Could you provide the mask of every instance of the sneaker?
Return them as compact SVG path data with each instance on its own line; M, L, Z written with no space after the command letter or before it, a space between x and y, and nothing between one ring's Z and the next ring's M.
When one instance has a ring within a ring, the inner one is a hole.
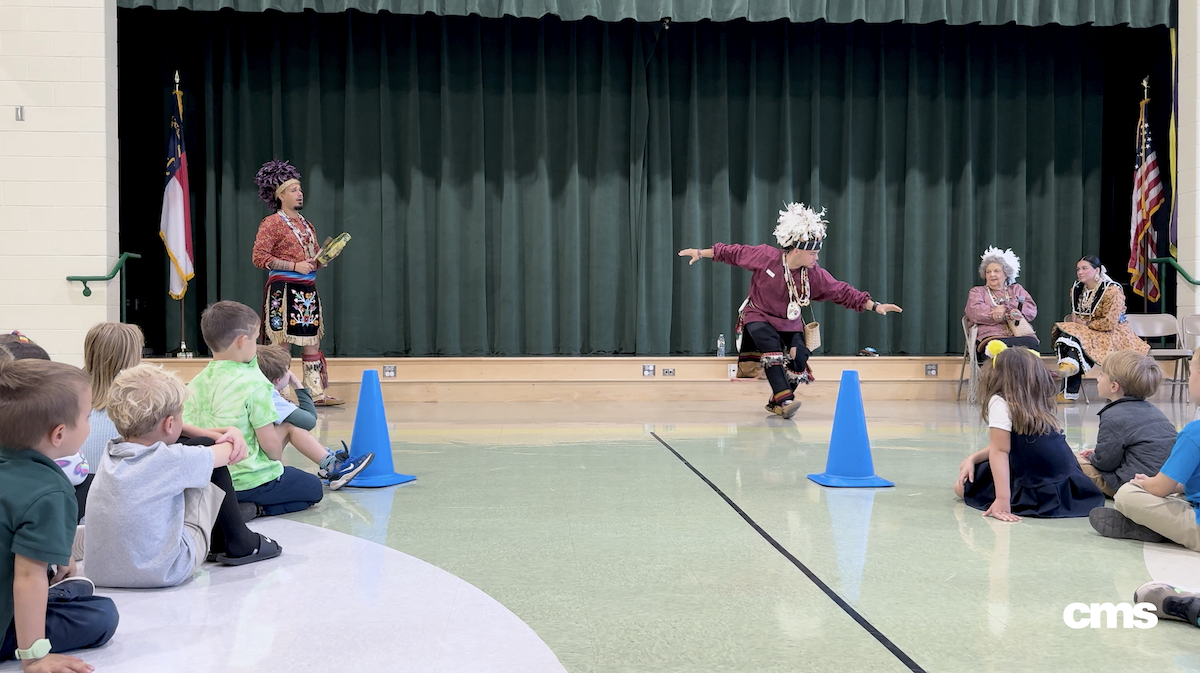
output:
M1091 525L1099 534L1105 537L1123 539L1129 539L1155 543L1167 541L1167 538L1152 530L1133 521L1114 508L1098 507L1091 510L1088 517Z
M313 400L314 406L337 406L344 405L345 401L339 398L336 398L329 395L324 395Z
M350 452L347 445L346 445L345 441L341 441L342 449L335 452L334 453L335 458L338 463L344 462L350 460Z
M66 578L50 586L47 597L48 601L56 602L62 602L75 600L93 595L95 586L90 579L80 576Z
M239 512L241 513L244 523L264 515L263 514L261 506L253 502L244 501L239 503Z
M791 419L799 409L801 405L801 401L793 399L785 401L784 403L779 405L772 403L766 404L766 410L787 419Z
M320 479L329 481L331 472L335 471L337 466L350 460L350 452L345 442L341 441L342 449L335 451L330 447L325 447L328 452L333 456L332 468L328 469L318 467L317 474Z
M368 453L362 456L337 463L332 470L329 471L326 477L328 481L331 490L337 490L349 482L372 462L374 457L374 453Z
M1166 583L1160 582L1148 582L1135 589L1134 603L1149 603L1155 606L1157 615L1161 619L1170 619L1188 622L1193 625L1200 626L1200 593L1182 591Z

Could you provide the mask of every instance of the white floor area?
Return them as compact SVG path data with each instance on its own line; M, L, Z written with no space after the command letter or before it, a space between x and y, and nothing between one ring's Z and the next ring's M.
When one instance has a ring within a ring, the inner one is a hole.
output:
M207 564L193 580L173 589L146 591L101 589L97 593L114 598L122 618L116 636L103 648L72 653L105 673L317 671L409 671L425 673L556 672L565 670L544 642L514 614L474 586L426 562L381 545L330 530L283 519L255 521L250 527L277 540L285 550L279 558L238 568ZM0 664L0 671L20 671L18 661Z
M1177 545L1144 543L1143 554L1147 570L1153 580L1167 583L1194 591L1200 591L1200 554Z

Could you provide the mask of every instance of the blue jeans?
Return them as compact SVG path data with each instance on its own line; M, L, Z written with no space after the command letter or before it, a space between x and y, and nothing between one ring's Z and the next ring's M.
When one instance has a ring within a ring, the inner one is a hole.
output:
M99 596L90 596L66 601L48 600L46 611L45 637L51 641L53 653L103 646L113 635L118 625L119 617L116 607L111 599ZM14 659L17 646L15 623L9 625L0 647L0 661Z
M252 502L261 506L265 515L271 516L304 510L320 501L323 496L323 487L320 478L291 466L285 466L283 474L275 480L248 490L237 492L238 502Z

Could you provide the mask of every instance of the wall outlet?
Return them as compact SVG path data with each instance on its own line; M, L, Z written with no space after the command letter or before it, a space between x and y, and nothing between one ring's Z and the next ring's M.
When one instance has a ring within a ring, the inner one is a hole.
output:
M397 375L397 369L396 365L383 365L383 378L395 378Z
M655 376L655 372L656 366L653 364L644 364L642 373L644 377L651 377Z
M671 377L675 376L675 368L664 368L662 371L662 376L666 377L671 375Z
M733 379L737 377L737 370L738 368L736 364L728 364L728 378Z
M930 377L938 377L938 364L934 363L925 364L925 376Z

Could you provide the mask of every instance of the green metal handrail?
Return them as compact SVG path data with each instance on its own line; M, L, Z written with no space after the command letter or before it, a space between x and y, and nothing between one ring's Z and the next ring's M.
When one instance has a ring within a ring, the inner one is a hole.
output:
M83 283L83 295L87 297L91 296L92 291L88 286L88 282L99 281L108 281L113 279L117 273L121 272L127 260L131 258L140 259L142 255L134 253L126 252L121 254L118 260L110 272L105 276L67 276L66 281L77 281ZM126 317L126 307L125 303L126 289L126 278L122 272L121 277L120 299L121 305L121 321L124 322Z
M1161 264L1166 264L1172 266L1189 284L1200 286L1200 281L1193 278L1183 269L1176 259L1170 257L1160 258L1152 258L1148 260L1150 263Z

